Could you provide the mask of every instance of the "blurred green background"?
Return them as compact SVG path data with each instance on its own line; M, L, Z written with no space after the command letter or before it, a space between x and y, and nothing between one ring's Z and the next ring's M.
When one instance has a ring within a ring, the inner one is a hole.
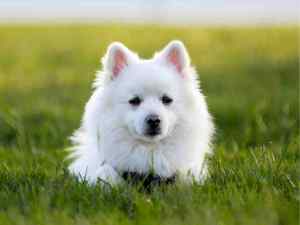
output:
M114 24L90 25L7 25L1 24L0 30L0 224L209 224L297 224L299 208L299 175L296 170L299 159L299 89L298 26L233 28L225 27L170 27L154 25L120 25ZM211 176L203 186L194 185L190 187L178 185L164 189L159 188L151 194L140 193L135 188L121 187L108 192L98 187L89 187L85 184L80 184L65 171L66 163L62 161L66 153L62 150L70 145L68 138L79 125L84 106L92 92L91 85L97 70L101 69L100 60L110 42L119 40L142 57L148 58L174 38L183 41L199 74L201 85L217 127L215 141L215 154L210 161Z

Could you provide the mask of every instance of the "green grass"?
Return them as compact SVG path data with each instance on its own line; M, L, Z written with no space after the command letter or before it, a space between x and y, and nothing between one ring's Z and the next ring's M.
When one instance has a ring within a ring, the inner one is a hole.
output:
M63 224L178 224L231 225L238 224L264 225L268 224L289 225L298 224L299 202L300 198L299 191L299 91L298 27L224 28L173 28L154 26L85 25L35 26L1 25L0 32L0 224ZM116 188L109 191L98 186L92 187L77 182L66 171L66 165L63 161L65 154L63 149L69 145L68 137L79 125L84 105L91 93L91 84L96 70L100 68L100 58L111 41L121 41L144 57L149 57L157 50L161 48L171 39L180 39L185 42L194 64L200 73L202 88L206 96L217 127L217 134L215 138L215 154L210 160L210 178L201 186L196 185L188 186L180 184L174 186L157 188L150 194L139 192L136 188L128 186Z

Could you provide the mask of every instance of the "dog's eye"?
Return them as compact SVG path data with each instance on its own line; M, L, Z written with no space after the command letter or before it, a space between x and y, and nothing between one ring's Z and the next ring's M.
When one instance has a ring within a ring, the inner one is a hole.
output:
M140 98L136 96L136 97L133 98L129 100L129 104L132 104L130 105L136 106L140 105L141 101L141 99Z
M173 99L166 95L163 95L161 99L162 103L166 105L168 105L172 103L173 101Z

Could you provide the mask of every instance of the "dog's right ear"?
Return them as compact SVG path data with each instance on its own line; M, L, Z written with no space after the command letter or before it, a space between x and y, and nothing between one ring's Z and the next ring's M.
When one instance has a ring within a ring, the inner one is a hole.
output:
M107 51L106 55L102 58L102 61L104 69L105 70L109 73L112 79L113 79L119 76L122 72L124 70L132 63L138 59L138 57L135 53L131 52L128 48L121 43L119 42L115 42L111 44L110 44L107 50Z
M163 65L170 66L174 68L182 77L185 77L185 70L190 67L190 58L184 45L181 41L175 40L169 43L161 52L157 53L154 55L154 59Z

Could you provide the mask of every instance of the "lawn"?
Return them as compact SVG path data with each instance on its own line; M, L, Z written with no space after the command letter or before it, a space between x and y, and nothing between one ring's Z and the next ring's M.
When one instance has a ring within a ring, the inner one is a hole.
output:
M299 88L298 27L225 28L219 27L169 27L115 24L110 25L0 25L0 224L30 224L34 225L53 224L79 224L169 224L238 225L242 224L257 225L298 225L299 197ZM78 182L66 172L67 163L63 161L66 154L64 149L70 145L68 138L79 125L84 106L91 93L91 84L96 71L101 68L100 59L109 43L113 41L121 41L144 57L151 57L153 53L172 39L180 39L186 44L194 64L200 75L201 85L217 127L214 143L215 154L210 160L210 178L202 185L187 186L182 184L156 188L149 194L128 185L110 190Z

